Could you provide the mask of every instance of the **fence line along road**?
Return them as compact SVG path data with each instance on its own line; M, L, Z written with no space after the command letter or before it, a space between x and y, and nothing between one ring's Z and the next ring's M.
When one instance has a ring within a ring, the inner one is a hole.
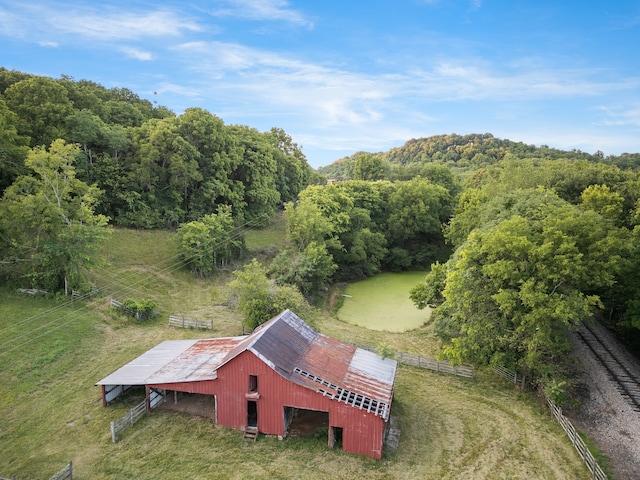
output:
M577 433L575 428L569 420L563 415L561 407L556 406L549 398L545 398L551 410L554 417L560 424L571 441L573 445L591 473L594 479L599 480L607 480L607 476L599 465L587 446L580 436Z

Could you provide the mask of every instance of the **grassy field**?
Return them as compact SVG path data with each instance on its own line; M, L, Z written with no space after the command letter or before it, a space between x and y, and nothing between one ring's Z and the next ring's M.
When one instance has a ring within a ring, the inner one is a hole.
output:
M472 381L408 367L399 367L392 413L401 428L399 448L379 461L327 449L324 439L282 440L263 436L256 442L242 442L241 434L200 418L167 412L153 412L127 431L117 445L111 442L109 422L123 414L131 405L126 403L103 409L96 382L164 339L238 335L241 319L226 303L228 274L214 280L198 281L177 267L171 234L117 230L105 249L110 264L94 274L103 296L75 303L22 297L10 292L0 292L0 478L15 474L19 480L48 478L72 460L74 464L74 479L219 479L287 478L460 479L584 479L588 472L559 427L535 401L483 371ZM324 333L343 340L373 344L386 343L396 350L435 355L438 345L426 326L403 333L378 331L362 328L319 313L317 327ZM160 316L142 324L113 314L107 306L109 296L145 296L158 301ZM166 326L170 312L214 320L214 331L171 329ZM267 247L256 238L254 246Z
M401 273L383 273L371 278L351 284L345 289L343 303L336 315L340 320L369 329L393 332L402 332L417 328L428 322L430 315L430 309L418 310L409 298L409 290L424 279L426 272L403 272Z

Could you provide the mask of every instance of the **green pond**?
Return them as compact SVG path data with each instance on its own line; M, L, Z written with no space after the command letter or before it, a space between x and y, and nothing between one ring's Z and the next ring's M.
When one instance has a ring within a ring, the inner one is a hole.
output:
M401 273L384 273L368 279L349 285L344 294L344 302L337 315L340 320L374 330L397 332L407 331L422 326L429 318L432 312L428 309L418 310L409 298L409 290L418 283L423 281L427 272L403 272Z

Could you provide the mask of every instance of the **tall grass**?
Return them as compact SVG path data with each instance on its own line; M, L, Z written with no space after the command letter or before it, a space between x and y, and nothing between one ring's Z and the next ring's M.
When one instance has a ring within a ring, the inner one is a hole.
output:
M158 265L173 256L169 233L118 230L107 247L111 264L93 278L105 296L129 288L130 293L153 296L163 314L179 310L187 316L215 315L214 331L170 329L164 315L149 324L118 316L108 309L105 297L78 303L63 303L0 292L0 418L0 477L15 475L21 480L49 478L72 459L75 479L170 479L325 478L422 479L463 478L540 478L569 479L586 478L586 470L559 427L534 404L524 400L508 386L489 376L468 380L406 367L399 368L392 411L401 426L400 447L379 461L328 449L322 439L284 439L262 437L256 442L242 442L240 433L214 424L205 419L171 412L154 412L129 429L116 445L111 442L109 422L126 412L126 403L103 408L96 382L164 339L237 335L240 321L233 309L221 305L226 286L223 279L196 280L183 270L159 272ZM321 314L318 329L341 340L375 344L385 341L393 348L431 355L437 344L425 326L405 333L389 333L361 328Z

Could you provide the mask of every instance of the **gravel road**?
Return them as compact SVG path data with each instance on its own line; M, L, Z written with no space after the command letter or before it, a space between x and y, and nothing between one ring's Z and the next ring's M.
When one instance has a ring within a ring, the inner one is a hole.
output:
M577 359L576 366L579 382L576 391L577 408L568 409L564 412L577 429L585 433L610 460L610 468L613 480L640 480L640 413L634 410L617 389L615 383L586 346L574 335L572 342ZM626 358L626 362L640 378L640 362L629 354L604 328L598 327L602 334L609 338L610 344Z

